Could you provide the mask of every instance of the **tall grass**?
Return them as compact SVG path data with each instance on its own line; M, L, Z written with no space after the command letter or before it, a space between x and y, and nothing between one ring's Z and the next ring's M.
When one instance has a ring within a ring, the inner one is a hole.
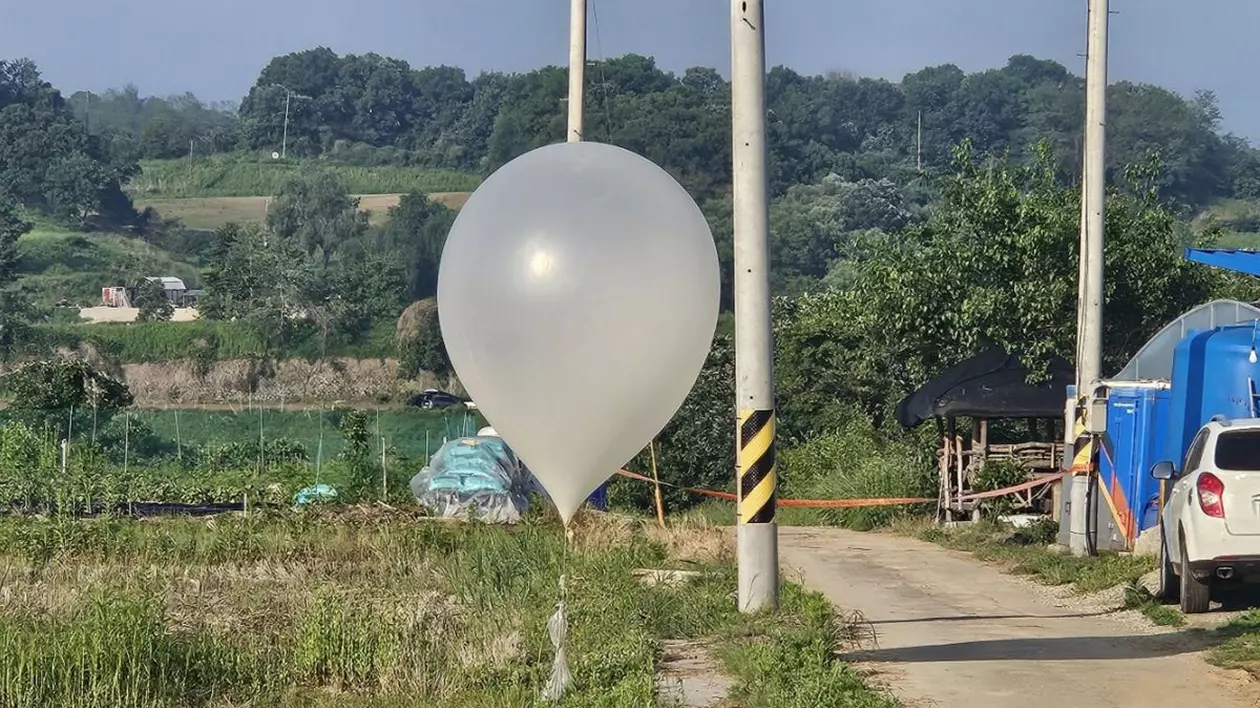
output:
M972 552L978 559L998 564L1017 574L1027 575L1047 585L1073 585L1082 592L1093 592L1132 583L1157 566L1153 557L1104 553L1091 557L1076 557L1052 552L1048 547L1057 533L1057 523L1048 521L1018 530L996 522L983 522L954 529L943 529L935 526L918 530L919 537L951 548Z
M785 449L782 453L782 471L784 495L815 499L904 498L936 497L931 460L913 440L889 436L873 428L865 418L856 417L842 429L810 439L798 447ZM923 514L927 509L922 506L889 506L847 509L824 509L816 513L824 522L865 530L889 524L897 519Z
M162 197L265 196L274 195L288 179L311 170L320 169L332 171L344 182L351 193L363 194L403 193L412 191L435 192L462 192L474 190L480 181L479 175L457 171L395 165L369 166L352 166L319 159L300 159L272 160L269 155L251 154L218 155L195 160L191 166L187 160L149 160L141 162L142 172L129 183L128 191L135 195Z
M63 616L47 617L0 615L0 705L12 708L41 708L45 706L91 706L132 708L173 705L200 705L216 698L259 697L283 685L275 683L274 661L268 661L265 653L231 645L201 633L175 634L168 629L159 599L101 592Z

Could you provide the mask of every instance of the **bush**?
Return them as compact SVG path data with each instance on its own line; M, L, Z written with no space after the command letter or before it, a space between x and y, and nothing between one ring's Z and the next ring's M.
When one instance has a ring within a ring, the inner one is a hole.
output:
M883 433L861 418L855 418L840 430L815 437L795 448L784 450L781 455L782 488L785 494L818 499L841 499L935 497L937 492L929 456L911 440ZM922 506L887 506L849 509L831 509L819 511L825 522L861 530L868 530L925 510Z
M1019 484L1027 480L1028 474L1027 469L1016 463L1008 461L987 462L977 476L975 482L976 491L983 492L998 490ZM1002 497L983 501L980 508L985 515L994 517L1010 512L1013 507L1013 503L1009 498Z

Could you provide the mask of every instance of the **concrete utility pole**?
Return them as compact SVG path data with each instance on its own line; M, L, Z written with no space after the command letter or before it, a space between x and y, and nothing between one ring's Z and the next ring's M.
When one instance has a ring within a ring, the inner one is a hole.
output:
M732 80L735 309L738 523L738 601L741 612L755 612L776 607L778 598L778 560L777 527L774 521L776 476L774 443L775 431L769 268L769 246L766 126L764 13L762 0L732 0Z
M287 155L287 141L288 125L290 110L290 103L292 92L286 88L286 97L284 117L281 158L284 159Z
M587 35L586 30L587 8L587 0L571 0L569 73L567 142L578 142L582 140L584 125L584 102L585 72L587 55L586 48Z
M1101 379L1104 269L1105 179L1105 140L1109 7L1108 0L1089 0L1086 94L1085 152L1085 171L1082 182L1085 223L1085 237L1082 250L1084 283L1078 290L1083 296L1079 310L1077 379L1078 397L1087 396L1092 399L1096 383ZM1074 555L1087 555L1093 546L1088 537L1088 489L1092 481L1092 464L1097 457L1091 440L1087 457L1082 450L1077 449L1072 484L1069 547ZM1086 469L1081 469L1081 460L1086 461Z

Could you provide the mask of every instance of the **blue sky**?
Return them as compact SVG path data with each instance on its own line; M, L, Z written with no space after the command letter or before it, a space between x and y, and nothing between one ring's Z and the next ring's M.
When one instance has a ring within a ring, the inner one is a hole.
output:
M147 95L192 91L205 100L239 100L264 64L277 54L325 44L340 53L374 52L403 58L415 65L444 64L461 66L473 74L486 69L514 71L565 61L568 0L199 0L0 0L0 57L29 57L39 62L47 78L65 90L114 88L132 81ZM1024 53L1057 60L1082 74L1086 0L767 0L768 61L811 73L837 70L896 79L926 65L954 63L970 71L999 65L1011 54ZM1260 97L1255 76L1260 67L1260 3L1256 0L1112 0L1111 77L1158 83L1188 95L1201 88L1217 91L1228 128L1260 143ZM598 22L591 22L591 58L634 52L655 55L662 66L677 71L693 65L728 66L728 0L589 0Z

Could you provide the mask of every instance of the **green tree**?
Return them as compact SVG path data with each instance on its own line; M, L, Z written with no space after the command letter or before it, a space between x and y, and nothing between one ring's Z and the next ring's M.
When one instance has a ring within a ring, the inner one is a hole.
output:
M445 241L456 215L454 211L437 202L430 201L424 193L413 192L402 196L398 204L389 209L388 221L383 230L381 248L386 251L401 254L405 266L406 292L409 300L418 300L436 295L438 270Z
M51 215L79 223L91 215L112 225L132 224L137 217L130 200L122 190L121 184L138 171L138 166L111 152L76 119L59 92L43 80L34 64L28 60L9 62L0 60L0 190L6 191L22 205L39 209Z
M57 359L32 362L5 377L12 405L16 408L41 410L92 409L105 412L129 407L135 400L123 381L94 368L85 361L74 359Z
M347 241L359 238L367 229L369 215L359 210L359 199L351 196L343 183L331 172L319 172L312 176L296 177L287 182L275 196L267 215L267 225L279 240L297 244L306 251L309 258L325 272L339 247Z
M793 186L771 206L772 287L777 294L796 294L816 287L831 270L837 258L853 256L853 233L873 230L896 231L909 224L913 216L900 189L890 181L864 179L853 183L834 174L826 177L818 184ZM842 282L844 278L837 276L834 280Z
M1034 149L1035 162L977 161L965 146L958 151L955 173L944 181L942 199L928 220L891 235L857 241L850 289L817 292L779 303L776 309L776 378L782 433L790 439L802 439L844 425L854 402L878 421L897 400L946 368L992 344L1001 345L1036 366L1052 355L1074 359L1080 206L1078 189L1056 177L1057 159L1044 144ZM1153 333L1183 311L1214 296L1244 296L1234 280L1184 261L1174 214L1158 200L1156 164L1130 167L1126 183L1110 190L1107 217L1107 264L1104 357L1106 369L1116 371Z
M339 427L345 442L339 457L347 466L351 489L342 491L342 496L365 498L377 485L375 471L372 461L370 444L371 436L368 426L368 414L360 410L351 410L342 414Z
M1057 179L1055 157L1044 143L1034 151L1037 160L1027 165L991 161L981 166L965 146L957 152L956 172L944 185L943 200L926 223L906 230L897 238L874 242L862 256L851 298L833 304L855 323L869 355L889 382L906 392L948 366L990 344L999 344L1032 362L1044 362L1051 354L1073 359L1079 231L1079 190ZM1107 213L1107 278L1104 358L1109 369L1118 367L1154 332L1178 314L1209 297L1214 287L1212 275L1182 259L1174 214L1160 204L1155 186L1159 173L1153 164L1130 168L1126 186L1111 190Z
M12 357L16 350L30 339L29 307L16 288L17 265L18 261L17 240L31 229L31 225L20 218L15 203L0 192L0 361L6 361Z
M146 322L169 321L174 313L174 305L166 294L165 288L159 279L144 278L138 283L134 306L138 308L138 321Z
M244 226L229 224L217 230L210 258L210 267L205 277L207 295L199 304L199 310L207 319L240 320L254 329L273 351L279 351L296 337L309 311L315 275L304 251L295 241L278 238L259 224Z

